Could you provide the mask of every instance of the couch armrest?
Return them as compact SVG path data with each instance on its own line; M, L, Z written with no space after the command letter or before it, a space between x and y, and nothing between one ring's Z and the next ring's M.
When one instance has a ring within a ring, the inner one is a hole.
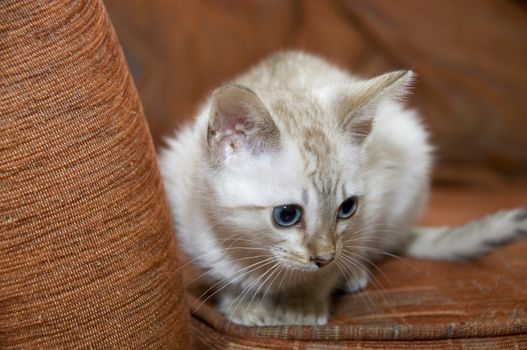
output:
M176 254L176 247L157 167L154 150L140 103L115 34L101 1L38 1L3 0L0 6L0 348L189 348L188 316Z

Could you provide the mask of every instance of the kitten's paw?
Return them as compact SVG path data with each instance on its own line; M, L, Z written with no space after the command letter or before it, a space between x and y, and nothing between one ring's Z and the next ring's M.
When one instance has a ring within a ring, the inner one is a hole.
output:
M361 270L356 272L353 276L347 278L343 283L342 288L344 292L349 293L354 293L366 288L369 282L369 273L365 270Z
M267 321L271 316L263 300L259 299L255 300L245 300L238 296L226 293L221 296L219 307L220 311L232 322L243 325L250 326L260 326L265 325Z
M326 302L311 300L308 301L300 299L292 300L285 305L277 307L275 310L275 319L277 319L280 325L324 325L327 323L329 316L328 306Z
M223 311L226 317L231 321L235 323L247 326L258 326L275 325L279 324L278 320L274 316L271 308L259 301L245 302L227 307Z
M251 302L248 301L239 303L226 297L219 306L221 310L229 320L235 323L248 326L268 326L291 325L322 325L326 324L329 316L329 312L327 302L314 302L314 300L294 299L281 300L277 303L269 300L255 300Z

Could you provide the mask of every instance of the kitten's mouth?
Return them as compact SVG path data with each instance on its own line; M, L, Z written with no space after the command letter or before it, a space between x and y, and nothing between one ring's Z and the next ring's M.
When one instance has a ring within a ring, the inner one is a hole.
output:
M313 263L305 262L307 261L298 259L293 259L286 257L282 257L282 264L288 269L297 271L302 272L315 272L319 270L320 268Z
M283 266L289 269L294 270L306 272L312 272L323 271L327 270L330 266L334 265L334 262L337 258L337 250L329 253L312 253L309 257L295 254L289 251L288 254L277 254L276 257L277 259L282 261Z
M313 256L309 260L314 263L318 268L322 268L329 265L331 262L335 260L335 254L334 252L330 254Z
M335 257L331 257L330 259L326 259L322 260L321 259L317 260L310 258L309 261L297 259L293 259L285 257L282 257L282 261L286 268L302 272L311 273L321 271L325 271L329 268L334 264Z

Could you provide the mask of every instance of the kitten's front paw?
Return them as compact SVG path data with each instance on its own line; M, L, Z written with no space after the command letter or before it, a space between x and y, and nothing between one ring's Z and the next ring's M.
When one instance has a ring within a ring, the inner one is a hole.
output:
M291 325L322 325L326 324L329 316L329 312L327 302L315 302L314 300L294 299L280 300L276 302L269 300L259 300L236 302L232 298L226 297L221 301L220 308L227 318L232 322L248 326L268 326Z
M365 270L356 270L358 271L352 275L354 276L347 277L342 286L343 291L347 293L354 293L359 291L363 289L368 285L369 279L369 273Z
M275 325L279 324L277 319L273 316L272 309L267 304L257 300L258 301L234 303L230 302L226 307L222 307L222 311L229 320L235 323L247 326L258 326Z
M329 316L328 304L325 302L313 300L305 301L307 300L296 299L298 300L292 300L286 305L275 308L275 317L281 325L324 325L327 323Z

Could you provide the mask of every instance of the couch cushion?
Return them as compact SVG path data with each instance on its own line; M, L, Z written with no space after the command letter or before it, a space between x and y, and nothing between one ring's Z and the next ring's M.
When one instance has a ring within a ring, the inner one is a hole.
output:
M228 346L245 348L288 349L308 348L331 349L346 347L375 348L411 348L428 346L434 348L479 348L486 347L521 348L527 346L527 240L505 246L486 256L470 262L439 262L407 258L389 259L380 265L367 289L356 294L335 296L333 315L328 325L313 327L244 327L230 323L209 304L201 305L190 295L193 310L193 327L196 340L203 348L220 348ZM522 187L488 190L437 189L434 193L430 208L424 219L425 224L457 224L501 207L510 207L524 204L527 197L527 187Z
M101 1L32 1L2 0L0 4L0 349L119 348L134 349L189 348L188 317L179 274L175 242L156 164L154 151L141 106L117 40Z

